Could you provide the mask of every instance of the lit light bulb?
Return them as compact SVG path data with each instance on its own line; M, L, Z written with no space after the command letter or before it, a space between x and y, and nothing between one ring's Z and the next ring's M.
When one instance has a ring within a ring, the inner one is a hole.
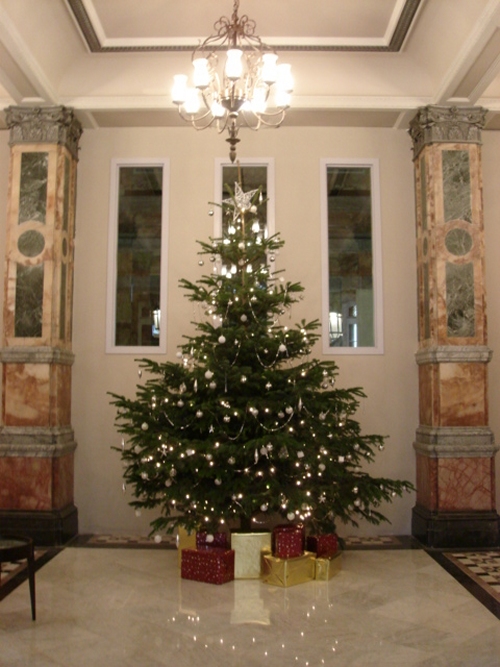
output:
M240 49L229 49L227 52L227 58L225 66L225 73L228 78L233 82L237 81L240 77L242 73L243 67L241 60L243 53ZM285 76L285 73L282 75Z
M251 108L254 113L264 113L266 109L267 103L267 86L258 86L254 89L253 96L251 102Z
M207 88L210 82L210 75L208 67L208 60L205 58L197 58L193 61L194 73L193 78L195 87L201 90L203 90Z
M261 75L261 79L266 83L270 85L276 81L278 72L277 67L277 62L278 56L273 53L265 53L262 57L263 65Z
M212 102L211 109L212 115L216 118L221 118L225 116L226 110L225 109L219 101L215 100Z
M291 72L291 64L285 63L278 65L277 70L277 84L278 90L283 92L290 93L293 91L294 84L293 79Z
M186 99L187 89L187 76L181 74L174 76L174 82L171 94L172 94L172 101L176 104L180 105L184 103Z
M196 88L190 88L186 90L186 96L184 106L186 113L194 115L199 111L200 107L200 103L198 91Z

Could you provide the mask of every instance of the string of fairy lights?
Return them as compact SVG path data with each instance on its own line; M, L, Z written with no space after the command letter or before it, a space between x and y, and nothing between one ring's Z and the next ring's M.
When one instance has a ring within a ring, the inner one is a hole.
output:
M214 486L222 487L225 470L264 481L275 476L279 462L294 459L290 479L296 486L293 502L285 493L279 493L279 506L290 521L309 519L315 507L326 502L326 493L315 482L321 479L328 465L349 466L353 474L361 473L360 458L370 461L373 456L370 445L357 443L352 451L337 451L335 447L319 446L313 462L305 453L310 442L336 441L339 432L348 425L350 413L357 407L352 400L337 398L335 411L321 403L317 413L300 393L312 385L328 392L335 384L334 363L310 360L312 346L318 337L314 332L316 325L302 323L293 330L281 324L281 318L297 301L302 288L297 288L269 268L282 244L278 238L265 238L265 231L257 219L248 226L244 216L257 212L252 200L260 194L255 190L245 193L236 182L233 198L223 201L223 209L230 219L223 237L202 245L201 255L208 255L213 269L196 287L192 300L200 305L196 324L204 335L188 337L177 353L178 365L182 370L182 380L176 385L177 370L171 370L172 378L165 372L165 397L150 396L149 416L139 425L144 434L162 424L156 447L144 454L140 444L135 444L133 460L128 462L128 470L139 471L143 500L159 499L163 494L171 507L189 517L203 516L204 522L224 524L229 516L237 516L248 501L240 490L233 494L221 517L210 499L196 499L196 490L209 471ZM179 463L188 459L194 462L191 492L172 497L177 481ZM371 511L360 495L356 483L351 490L353 500L347 509L369 517ZM199 429L202 444L183 441L183 435L194 430ZM255 496L253 510L268 511L269 503ZM232 451L224 456L224 443L241 445L238 458ZM281 441L280 434L293 437L294 445L291 450L285 444L275 445ZM252 393L241 391L250 381L251 372ZM269 443L252 445L253 440L260 442L267 435ZM194 289L190 281L179 281L186 287ZM154 480L163 480L163 492ZM254 373L253 367L261 367L262 373ZM122 453L127 447L122 439Z

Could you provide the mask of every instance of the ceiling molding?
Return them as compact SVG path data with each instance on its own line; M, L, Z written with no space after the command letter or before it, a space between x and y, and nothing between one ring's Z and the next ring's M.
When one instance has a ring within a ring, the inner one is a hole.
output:
M377 52L399 52L408 34L411 26L417 12L424 0L402 0L404 3L390 39L333 39L312 40L308 38L296 38L292 43L289 39L267 38L266 43L283 51L316 52L320 51ZM65 0L77 23L88 48L93 53L170 52L193 51L199 44L194 38L153 40L137 39L106 39L102 37L103 31L96 17L89 14L83 0Z

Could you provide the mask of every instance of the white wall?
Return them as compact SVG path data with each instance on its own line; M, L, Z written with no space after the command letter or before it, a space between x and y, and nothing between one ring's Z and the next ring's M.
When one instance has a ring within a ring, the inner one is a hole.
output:
M82 135L78 179L74 309L73 425L77 439L75 501L79 511L80 533L147 534L150 516L136 517L127 503L130 497L122 494L122 469L119 454L110 449L121 441L114 427L114 409L109 404L108 390L133 396L138 377L133 355L105 355L105 331L107 238L111 158L160 157L170 158L170 211L168 293L168 359L175 360L176 346L182 342L182 335L191 330L192 306L178 287L179 278L196 279L202 271L198 265L196 240L206 240L213 232L208 202L214 200L214 158L227 156L227 143L214 131L197 132L187 128L88 130ZM239 157L274 157L276 177L276 226L286 243L276 263L286 270L286 278L303 283L306 298L292 310L292 322L321 317L320 184L320 158L380 158L381 187L385 354L380 356L339 357L339 386L362 386L367 395L357 415L365 431L389 436L386 447L369 469L375 474L414 481L415 458L412 446L418 421L418 380L414 354L417 348L417 323L413 173L410 139L405 132L379 129L321 128L283 128L255 133L242 131ZM414 496L410 494L383 508L393 525L362 526L363 534L409 534ZM344 535L356 532L351 528L340 529ZM314 356L322 356L319 345Z

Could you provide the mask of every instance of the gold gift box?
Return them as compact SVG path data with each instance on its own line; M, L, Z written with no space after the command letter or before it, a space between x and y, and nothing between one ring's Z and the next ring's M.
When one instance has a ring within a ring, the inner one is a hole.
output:
M283 587L287 587L313 580L315 576L315 554L306 551L301 557L282 559L265 552L262 558L262 579L264 583Z
M340 551L331 558L316 558L315 565L315 579L325 581L330 579L341 571L342 561L342 554Z
M269 552L271 545L271 532L239 533L231 533L231 547L235 552L235 579L256 579L260 578L261 572L261 554L263 549Z

